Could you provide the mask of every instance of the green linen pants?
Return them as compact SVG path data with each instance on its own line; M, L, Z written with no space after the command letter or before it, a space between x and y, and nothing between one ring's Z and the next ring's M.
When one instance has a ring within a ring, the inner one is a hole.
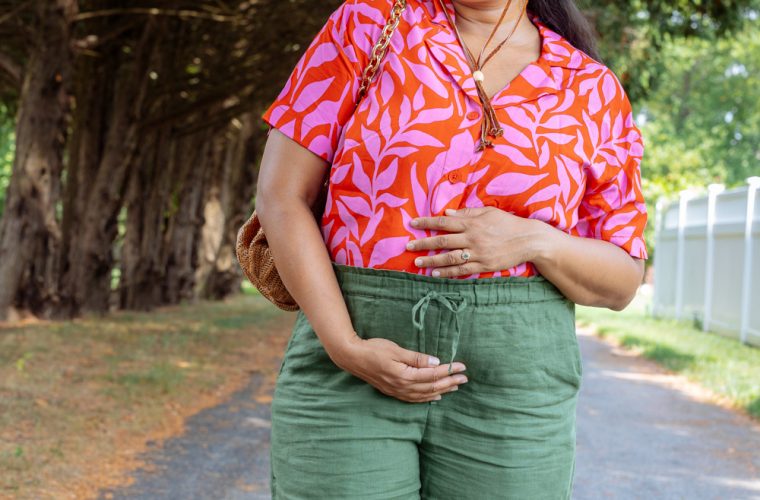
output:
M304 314L299 310L276 381L272 406L271 449L271 492L274 500L340 499L565 500L571 496L575 466L576 432L576 405L582 377L581 356L575 330L575 304L544 276L467 279L435 277L399 271L348 266L332 262L355 330L362 338L387 337L404 348L437 356L444 363L463 361L468 381L436 401L412 404L387 395L333 364Z

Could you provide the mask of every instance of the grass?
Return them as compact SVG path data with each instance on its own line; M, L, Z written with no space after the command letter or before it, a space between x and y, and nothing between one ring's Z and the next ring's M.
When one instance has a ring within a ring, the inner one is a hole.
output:
M257 293L248 292L225 301L186 304L145 313L123 312L103 317L87 317L67 322L44 322L0 329L0 498L93 498L98 488L117 486L124 480L124 472L140 464L136 457L150 439L156 442L181 432L184 418L216 403L244 384L255 370L265 375L261 400L274 382L280 356L289 335L292 316L277 309Z
M742 409L754 418L760 420L760 348L749 346L730 338L709 332L704 332L691 321L660 318L654 318L648 313L652 298L643 291L624 311L617 312L601 308L577 306L576 315L579 325L592 327L600 337L612 337L625 347L638 350L642 355L724 397L738 408Z

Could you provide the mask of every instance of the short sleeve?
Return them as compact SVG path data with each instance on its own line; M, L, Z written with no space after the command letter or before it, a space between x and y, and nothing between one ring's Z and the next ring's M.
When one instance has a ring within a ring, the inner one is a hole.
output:
M354 110L354 105L360 84L361 74L369 59L369 53L385 22L385 13L376 6L387 3L368 0L347 0L334 11L309 45L290 75L283 89L261 117L271 128L275 128L328 162L332 162L342 129Z
M631 104L618 78L608 69L602 77L600 93L606 101L594 122L598 127L598 146L588 167L585 193L580 205L575 233L581 236L606 240L622 248L632 256L642 259L649 258L643 234L649 217L641 185L641 165L644 149L644 144L641 132L634 121Z

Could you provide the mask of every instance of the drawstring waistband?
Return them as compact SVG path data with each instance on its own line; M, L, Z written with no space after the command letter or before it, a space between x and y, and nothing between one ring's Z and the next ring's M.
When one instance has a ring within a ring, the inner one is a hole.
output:
M458 292L438 292L435 290L431 290L421 298L417 302L412 309L412 319L415 327L419 330L420 340L420 344L423 349L425 345L424 338L424 319L427 308L431 300L435 299L446 307L455 314L456 329L452 343L451 356L449 363L448 373L452 374L452 364L455 356L459 341L460 332L459 313L467 307L467 299Z

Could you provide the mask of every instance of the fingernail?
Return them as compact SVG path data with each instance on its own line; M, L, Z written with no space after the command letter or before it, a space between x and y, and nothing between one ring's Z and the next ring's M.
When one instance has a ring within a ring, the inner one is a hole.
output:
M465 383L469 380L467 378L463 376L458 376L460 377L455 377L455 380L459 383Z
M423 262L422 258L418 258L416 259L415 260L415 265L420 266L421 266Z
M408 242L410 243L407 243L406 248L409 250L413 250L414 248L414 244L412 242Z
M440 271L438 270L433 270L432 273L433 276L436 277L440 276Z
M439 395L435 398L433 399L436 400L440 400L443 398L441 397L443 396Z
M452 391L454 391L458 390L458 386L454 386L450 389L450 393Z
M429 364L434 366L438 366L440 364L440 360L438 358L431 356L429 358Z

